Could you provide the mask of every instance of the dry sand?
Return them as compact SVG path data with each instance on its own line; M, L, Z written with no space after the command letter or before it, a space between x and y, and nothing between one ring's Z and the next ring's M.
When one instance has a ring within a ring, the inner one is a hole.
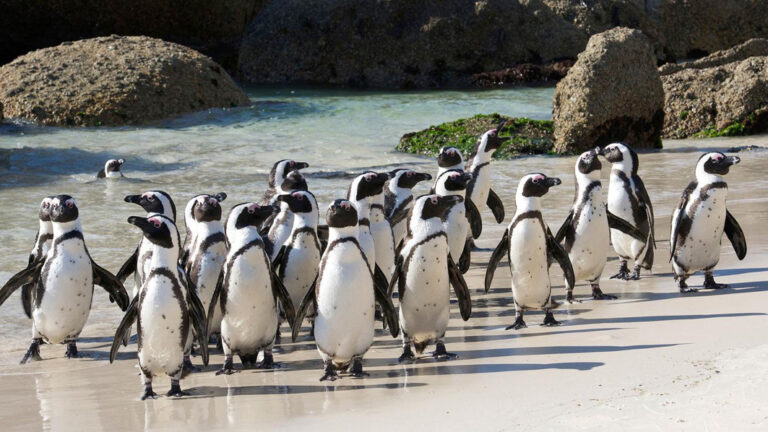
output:
M607 265L602 284L604 291L621 297L614 301L593 301L587 297L588 287L581 282L575 293L584 302L560 307L555 315L564 325L554 328L540 327L542 313L527 314L528 329L504 331L514 318L510 297L508 269L501 266L489 295L479 292L490 248L494 246L503 227L488 223L480 246L487 249L477 254L467 279L473 291L473 314L470 322L462 322L455 309L446 338L447 349L460 355L458 360L438 362L426 355L413 364L399 365L400 344L380 331L364 362L370 377L361 380L345 377L334 383L320 383L321 365L313 343L302 333L300 342L285 344L275 357L283 366L277 371L248 370L231 376L215 376L213 372L221 366L222 355L213 355L207 371L190 375L181 385L193 395L180 399L165 398L144 402L138 400L142 389L135 358L135 343L122 350L115 364L107 363L111 334L103 327L87 327L79 345L86 358L64 360L64 346L43 346L43 362L21 366L14 365L24 352L20 345L0 357L0 415L3 431L54 430L212 430L296 430L342 428L346 430L412 430L417 428L445 430L765 430L768 422L768 321L765 311L768 304L768 192L766 155L751 159L747 153L743 170L731 188L730 207L747 233L749 252L744 261L738 261L726 239L715 277L732 288L681 296L674 287L668 262L669 213L690 173L675 173L648 188L670 188L656 203L658 251L655 273L633 283L607 279L618 268L614 257ZM154 390L165 393L169 384L168 378L158 378ZM555 299L563 299L563 284L556 284ZM508 195L504 197L510 218L513 207ZM691 278L691 285L701 285L702 275ZM552 217L549 223L556 229L561 219ZM760 175L752 184L747 173Z

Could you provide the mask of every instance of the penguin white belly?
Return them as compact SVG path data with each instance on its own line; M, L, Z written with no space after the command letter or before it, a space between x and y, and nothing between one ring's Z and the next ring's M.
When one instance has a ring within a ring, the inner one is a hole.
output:
M486 165L477 169L477 174L472 191L471 199L476 206L478 211L482 213L486 206L486 202L488 198L490 189L490 169L488 165Z
M519 221L510 235L509 259L511 274L511 285L515 303L522 308L541 308L547 304L551 294L551 288L548 267L546 238L539 221L534 218L529 218Z
M374 239L369 227L361 224L359 231L359 235L358 240L360 247L365 255L371 270L373 272L375 268L375 244Z
M466 218L466 210L464 204L460 203L452 207L447 216L444 225L444 229L446 233L451 256L454 262L458 263L460 257L463 251L468 235L468 222Z
M283 272L283 282L295 308L298 308L306 293L317 275L318 266L320 261L320 252L315 245L315 241L309 233L299 233L291 244L291 248L288 255L285 259L285 264Z
M197 289L197 293L206 312L209 306L222 269L227 252L226 245L222 242L217 242L202 253L197 266L197 271L193 272L195 276L194 282ZM215 333L219 332L221 319L222 315L218 307L214 314L212 322L208 322L208 328L210 332Z
M44 264L47 274L45 280L45 291L39 306L35 306L32 313L35 330L49 343L56 344L78 336L87 322L91 306L93 294L93 273L91 261L80 239L70 239L59 244L54 256Z
M405 237L407 229L407 217L393 226L393 234L395 247L397 247L400 243Z
M380 221L371 221L371 230L374 240L375 256L376 262L382 270L389 280L393 276L394 268L395 255L394 246L394 239L392 230L389 222L385 220L382 213Z
M416 247L410 257L410 262L405 276L406 280L405 291L400 301L399 313L401 328L416 343L432 341L443 337L447 328L450 314L450 301L449 280L446 260L448 253L447 245L443 237L439 237Z
M599 279L606 264L606 260L610 245L609 240L609 230L605 206L601 203L595 203L590 200L584 204L576 227L574 243L569 253L569 257L573 267L576 280L582 280L593 281Z
M638 227L638 222L635 220L631 201L624 187L624 181L620 178L612 174L610 178L609 188L607 200L608 210L615 215L629 222L634 226ZM610 238L614 248L617 253L621 258L633 260L640 256L645 247L645 243L634 238L616 229L610 229ZM630 183L630 189L633 189Z
M272 292L271 279L265 256L260 248L253 247L234 262L229 271L228 276L226 310L221 322L221 334L224 342L233 353L253 354L270 345L274 340L278 324L277 306Z
M184 353L183 345L187 337L183 332L184 323L189 321L183 315L182 305L186 300L175 297L173 288L174 282L165 276L158 275L150 278L143 287L144 295L140 308L138 320L139 346L138 355L140 367L153 375L162 374L175 375L181 372Z
M374 297L372 276L365 266L357 247L351 242L346 242L336 245L326 260L322 278L319 282L317 301L318 310L315 322L315 338L318 349L324 358L331 358L338 364L345 364L354 356L364 354L373 342L374 328Z
M268 237L274 246L270 257L270 261L274 260L282 246L290 237L293 228L294 214L288 209L288 205L281 202L281 211L276 218L274 223L270 229L268 235Z
M690 272L710 268L719 263L721 242L724 228L726 209L726 191L722 189L714 189L709 192L707 199L699 203L693 211L690 231L677 251L675 261L686 268ZM698 189L691 194L692 198L700 195L700 193ZM693 202L685 208L689 215Z

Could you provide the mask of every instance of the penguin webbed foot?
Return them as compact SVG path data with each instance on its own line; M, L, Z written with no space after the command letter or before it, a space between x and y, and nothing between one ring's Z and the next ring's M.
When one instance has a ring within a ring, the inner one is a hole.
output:
M171 397L177 397L177 398L185 396L189 396L189 393L181 390L180 385L178 381L172 381L170 390L166 393L166 396Z
M570 304L577 303L581 303L581 301L574 298L573 293L572 291L568 291L566 297L566 301Z
M631 280L632 275L630 273L626 261L622 260L621 262L619 272L609 278L612 279L617 279L624 280L626 281Z
M614 300L618 298L617 296L607 294L603 293L599 286L600 285L593 285L592 288L592 296L594 300Z
M70 359L75 358L79 358L80 356L77 349L76 342L72 341L67 343L67 349L65 354L66 358Z
M141 400L143 401L149 399L157 399L158 395L153 391L151 384L147 384L149 385L145 385L145 389L143 395L142 393Z
M705 277L705 281L703 287L706 289L716 289L714 290L730 288L728 284L722 284L716 283L712 274L706 274Z
M370 375L369 373L363 371L362 358L357 357L352 359L352 363L349 372L350 376L356 378L364 378Z
M333 365L332 361L326 361L324 368L324 372L323 376L318 381L334 381L340 378L339 377Z
M191 358L189 356L185 356L184 360L183 361L183 368L188 372L199 372L202 370L201 368L196 366L191 362Z
M20 362L20 364L24 364L29 363L35 361L41 361L42 359L40 355L40 349L39 347L42 341L41 339L33 339L33 340L29 347L27 351Z
M432 357L438 360L450 360L458 358L458 354L446 352L447 351L443 342L438 341L436 344L436 350L432 353Z
M275 362L272 354L265 353L263 360L256 367L256 368L265 370L278 369L282 367L279 363Z
M552 327L553 326L558 326L562 324L561 322L557 321L554 317L553 313L551 311L547 311L545 315L544 322L543 320L542 326Z
M694 293L698 292L698 290L693 288L689 288L685 281L685 279L679 278L677 281L677 285L681 294Z
M516 317L516 319L512 325L506 327L505 330L509 330L511 329L518 330L523 328L527 328L527 324L524 322L522 314L521 314Z
M236 370L232 367L226 368L228 367L224 366L214 374L217 376L224 374L222 375L230 375L241 372L237 370Z
M410 344L409 344L405 346L404 345L403 352L401 355L398 359L398 363L408 362L412 362L416 360L416 357L412 350L410 346Z

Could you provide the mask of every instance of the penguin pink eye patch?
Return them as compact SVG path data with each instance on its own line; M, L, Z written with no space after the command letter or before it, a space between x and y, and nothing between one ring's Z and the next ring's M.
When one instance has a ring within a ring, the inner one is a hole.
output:
M149 222L153 224L155 228L160 228L162 224L162 223L159 219L155 218L149 218L148 221Z
M142 194L141 197L146 198L150 200L153 200L154 198L154 194L150 192L146 192Z
M487 132L489 136L496 136L497 132L495 129L493 129L488 131Z
M68 200L64 203L67 207L72 208L74 206L74 202L72 200Z
M536 175L532 178L533 182L537 183L544 180L545 178L544 176L539 174L540 175Z
M351 207L351 203L350 203L346 201L340 204L340 206L346 210L349 210Z
M247 207L247 209L248 213L252 214L255 213L256 209L260 208L259 207L259 205L255 203L252 204Z
M374 173L368 173L363 177L368 180L372 179L377 175Z
M719 154L716 154L711 157L711 159L716 162L717 162L721 161L724 157L723 156Z
M304 198L303 194L297 192L292 194L293 197L299 200L303 200Z
M430 197L430 200L432 204L437 204L438 202L438 197L436 195L432 195L434 196Z

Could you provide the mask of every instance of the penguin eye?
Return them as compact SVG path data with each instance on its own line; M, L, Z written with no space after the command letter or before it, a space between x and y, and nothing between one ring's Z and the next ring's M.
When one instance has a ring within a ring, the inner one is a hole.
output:
M155 228L160 228L162 224L161 223L159 220L155 219L152 220L152 221Z
M290 161L289 164L291 166L292 166L296 163L294 161Z
M296 198L300 201L304 199L304 196L301 194L296 194L295 196L294 194L295 198Z
M65 203L68 208L72 208L73 206L74 205L72 201L66 201Z
M438 200L437 196L434 196L430 198L431 203L434 205L436 205L438 201Z
M251 207L249 207L248 206L247 211L249 214L253 214L255 213L255 209Z
M155 198L153 195L148 195L150 196L147 196L148 201L152 202L153 200L154 202Z
M718 162L723 159L723 156L718 154L713 156L711 158L714 162Z
M410 177L411 176L415 175L415 172L411 171L408 171L406 175Z

